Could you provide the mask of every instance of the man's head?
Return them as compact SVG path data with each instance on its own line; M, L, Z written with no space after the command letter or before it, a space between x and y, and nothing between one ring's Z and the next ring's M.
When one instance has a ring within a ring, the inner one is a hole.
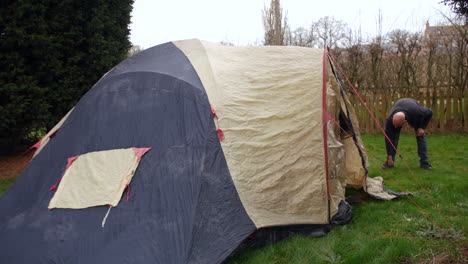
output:
M398 128L403 126L407 121L406 122L406 117L404 113L402 112L398 112L394 114L392 120L394 126Z

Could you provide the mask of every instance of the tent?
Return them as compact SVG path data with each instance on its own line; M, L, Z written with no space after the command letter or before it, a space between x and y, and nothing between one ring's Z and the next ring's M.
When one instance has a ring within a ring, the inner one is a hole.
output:
M87 92L70 112L37 144L35 156L16 182L0 199L0 263L220 263L252 235L307 232L311 235L324 234L332 224L346 224L351 216L350 206L345 202L345 186L366 188L367 160L354 113L346 94L346 90L325 50L299 47L244 47L224 46L194 39L167 43L150 48L127 59L108 72Z

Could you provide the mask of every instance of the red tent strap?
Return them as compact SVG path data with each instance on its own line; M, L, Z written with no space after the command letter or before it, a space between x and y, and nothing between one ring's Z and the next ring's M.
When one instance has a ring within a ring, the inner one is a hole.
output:
M31 146L26 150L22 153L21 152L20 156L24 155L30 151L34 149L35 150L39 149L43 140L45 139L43 138L40 139L40 140L33 145Z
M41 147L42 143L46 137L45 135L44 137L40 139L40 140L30 147L25 151L24 151L21 155L25 154L31 150L37 150ZM57 128L57 130L53 132L53 133L48 136L49 139L52 139L57 134L58 130Z
M80 155L76 155L78 156L71 157L67 159L67 164L64 172L59 179L56 184L50 187L49 190L49 191L53 191L57 189L59 184L61 181L63 177L68 169L76 159L78 159Z
M224 133L222 129L217 129L218 137L220 141L224 140Z
M130 184L127 184L126 187L127 190L126 195L126 201L129 201L130 197Z
M150 150L152 149L150 148L134 148L136 147L132 148L133 150L137 156L138 161L140 161L143 155Z
M214 108L210 103L211 111L213 118L218 119L218 117Z
M28 150L33 149L39 149L39 146L40 148L42 142L44 139L45 138L41 138L41 139L28 149Z

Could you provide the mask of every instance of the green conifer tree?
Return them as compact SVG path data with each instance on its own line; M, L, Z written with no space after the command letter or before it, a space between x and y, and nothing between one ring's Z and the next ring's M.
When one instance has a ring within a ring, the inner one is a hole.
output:
M131 46L129 39L129 26L133 0L2 0L0 10L0 151L8 149L28 139L34 139L35 132L48 130L57 122L102 75L125 58Z

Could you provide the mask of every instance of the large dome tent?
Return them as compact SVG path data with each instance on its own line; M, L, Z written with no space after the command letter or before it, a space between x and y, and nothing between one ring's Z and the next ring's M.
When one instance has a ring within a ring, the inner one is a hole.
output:
M101 78L47 136L36 144L37 150L33 159L11 188L0 198L0 263L219 263L226 259L246 239L254 232L305 232L311 235L325 234L332 224L346 224L351 218L350 206L345 202L345 187L349 186L367 189L367 159L354 112L342 83L326 50L300 47L242 47L226 46L193 39L166 43L143 51L122 62ZM383 199L391 199L382 191Z

